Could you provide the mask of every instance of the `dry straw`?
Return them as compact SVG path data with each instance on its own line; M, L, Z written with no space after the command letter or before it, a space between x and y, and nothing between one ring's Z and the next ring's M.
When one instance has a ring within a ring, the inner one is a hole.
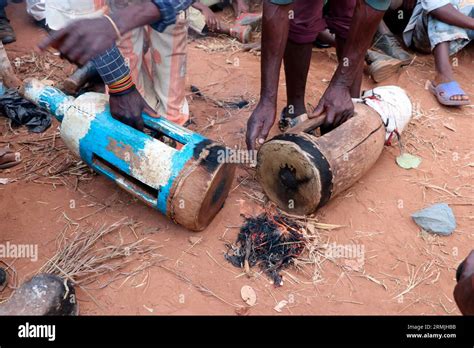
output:
M75 284L84 288L95 284L94 288L103 288L120 279L129 278L157 264L165 259L162 255L155 253L159 247L146 243L146 238L125 244L122 239L119 243L109 242L113 234L119 233L123 227L133 227L133 222L124 218L110 225L103 225L99 227L81 228L78 224L71 237L66 237L64 232L58 240L58 249L55 255L37 272L54 274L72 280ZM129 265L137 261L141 261L140 265L131 271L127 271ZM98 283L105 276L109 276L108 280Z

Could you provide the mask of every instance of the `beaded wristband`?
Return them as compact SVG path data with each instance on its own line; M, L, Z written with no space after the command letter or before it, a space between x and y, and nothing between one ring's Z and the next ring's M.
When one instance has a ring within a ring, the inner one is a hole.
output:
M134 84L132 87L122 92L108 94L111 96L109 97L116 97L126 95L132 92L137 90L136 86Z
M128 92L128 90L133 88L135 85L130 74L127 75L121 79L109 85L108 86L109 90L109 94L113 95L122 94L126 94L123 92Z

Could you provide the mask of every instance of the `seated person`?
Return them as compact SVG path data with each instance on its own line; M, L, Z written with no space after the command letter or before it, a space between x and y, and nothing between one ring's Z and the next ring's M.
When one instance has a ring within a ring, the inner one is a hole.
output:
M402 66L409 65L413 59L413 56L405 50L400 44L392 29L394 27L405 29L407 22L405 16L409 18L415 4L416 4L416 0L391 0L391 2L389 10L379 25L375 36L373 48L377 49L387 55L402 62ZM395 22L393 26L390 29L385 20L391 24ZM394 18L396 18L396 23L394 19Z
M219 34L225 34L235 38L242 43L248 43L250 40L250 34L254 25L259 23L261 20L261 15L257 14L249 13L249 8L244 0L235 0L231 2L233 6L236 19L236 24L232 26L218 19L216 15L210 8L216 5L224 5L228 3L228 1L218 0L199 0L193 4L191 8L188 11L188 19L190 28L194 31L201 35L205 35L209 32L213 32Z
M435 58L436 76L430 83L430 90L442 105L455 106L466 105L470 103L469 97L455 80L449 57L457 53L467 45L474 37L474 5L460 7L461 0L418 0L409 23L404 32L404 39L406 44L422 52L433 52Z
M391 0L390 8L379 25L374 39L373 50L369 50L366 56L367 67L367 71L374 81L378 83L386 79L399 72L401 67L409 65L412 61L414 57L403 48L395 34L403 32L409 20L415 4L417 0Z
M14 31L7 16L6 12L7 0L0 0L0 39L3 44L8 44L16 41L16 36Z
M457 304L462 314L467 315L474 315L474 249L465 260L461 264L458 269L456 274L457 284L454 291L454 297Z

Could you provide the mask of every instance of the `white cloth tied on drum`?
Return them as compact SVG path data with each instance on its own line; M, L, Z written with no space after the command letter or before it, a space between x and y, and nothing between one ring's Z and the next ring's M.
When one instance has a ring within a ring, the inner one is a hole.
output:
M409 123L412 117L413 105L405 90L397 86L381 86L364 92L361 99L353 99L354 102L364 103L376 111L380 116L386 128L386 141L392 138L394 133L401 134Z

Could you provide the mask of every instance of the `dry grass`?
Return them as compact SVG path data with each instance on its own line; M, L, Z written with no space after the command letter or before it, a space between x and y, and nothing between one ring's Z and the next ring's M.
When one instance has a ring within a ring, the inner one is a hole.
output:
M393 297L393 299L398 299L405 296L417 287L435 276L437 277L430 283L432 284L438 280L439 276L439 270L436 266L434 261L432 260L424 263L417 267L410 265L407 262L406 264L408 275L404 285L405 289L400 292Z
M206 286L204 284L195 282L186 275L174 269L169 268L163 265L158 265L163 269L176 276L180 280L192 286L202 293L207 296L213 297L225 304L238 309L242 308L243 306L231 302L225 299L221 296L217 294Z
M426 195L429 190L439 195L433 199L433 202L443 202L448 204L463 205L471 205L474 203L472 197L473 185L468 184L464 184L454 188L449 187L446 183L436 185L438 184L431 183L429 179L423 178L425 179L407 179L406 181L421 187L424 200L425 202Z
M301 228L300 233L302 233L304 239L305 249L299 258L295 262L296 269L312 281L303 281L297 278L293 275L287 273L291 280L300 284L316 284L323 281L323 265L328 261L337 265L336 260L327 253L327 248L330 243L330 231L344 227L345 226L323 223L319 222L317 218L294 215L280 211L278 212L298 222L304 228Z
M426 149L432 153L434 159L446 153L445 139L440 133L436 139L428 139L419 136L419 129L427 128L436 129L438 124L443 120L443 117L438 115L439 111L438 108L427 110L422 108L419 102L415 102L413 106L413 117L410 123L403 133L402 137L405 148L409 153L419 154L422 149Z
M316 218L300 217L293 215L282 213L283 214L290 217L298 222L303 228L299 231L303 234L305 248L301 255L294 263L297 270L311 280L309 281L304 281L287 272L287 276L294 282L300 284L317 284L323 280L323 265L328 261L334 262L334 260L330 259L326 252L327 245L329 245L330 238L327 231L341 227L337 225L332 225L319 223Z
M195 47L203 50L207 53L226 52L230 52L234 53L242 50L242 44L235 39L223 35L216 38L209 38L201 39L197 40Z
M8 143L18 151L22 153L22 163L16 167L12 168L9 175L12 182L19 181L23 181L56 186L64 186L76 188L80 182L86 181L90 181L95 174L84 162L74 156L64 144L58 131L51 129L40 135L36 135L34 140L20 136L7 137L6 141L0 141L0 143Z
M72 72L73 66L53 53L49 52L38 54L34 52L21 55L17 55L11 61L17 75L22 79L29 77L33 77L41 80L58 81L64 81L67 76Z
M296 268L312 280L310 281L301 281L302 284L316 284L323 281L323 266L328 260L331 261L326 254L326 245L328 245L329 238L325 239L320 233L312 234L304 233L305 243L305 249L302 255L296 260L295 264Z
M69 279L82 288L87 288L94 284L94 288L103 288L115 281L133 276L151 267L164 260L164 257L155 251L160 247L145 243L147 239L142 239L129 243L124 243L121 236L119 241L112 242L114 234L119 234L122 228L132 226L134 222L123 219L111 225L103 225L99 227L81 228L77 223L70 237L66 236L69 227L58 237L58 249L56 253L38 272L54 274ZM127 271L129 265L140 260L140 265L132 271ZM104 276L108 276L107 280L100 284L99 282ZM73 226L69 222L68 226Z

